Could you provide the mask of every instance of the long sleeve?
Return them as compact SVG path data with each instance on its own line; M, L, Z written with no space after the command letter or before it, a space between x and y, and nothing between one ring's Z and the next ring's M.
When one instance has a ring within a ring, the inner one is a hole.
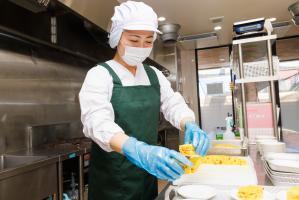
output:
M179 129L181 128L180 123L185 119L191 119L191 121L195 121L195 116L193 111L189 108L181 94L177 92L174 92L169 81L167 79L163 74L162 72L153 67L156 73L159 80L160 85L161 99L161 109L160 109L164 116L167 121L168 121L174 126Z
M87 74L84 82L80 91L79 96L81 111L81 120L83 124L83 131L86 137L90 138L96 143L104 150L108 152L113 151L110 146L110 140L115 134L124 132L114 121L114 111L111 103L110 102L113 87L113 83L112 78L109 73L104 67L96 66L89 70Z

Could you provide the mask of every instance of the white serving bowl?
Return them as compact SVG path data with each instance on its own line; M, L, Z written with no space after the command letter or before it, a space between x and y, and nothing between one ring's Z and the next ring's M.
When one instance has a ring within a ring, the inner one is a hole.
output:
M260 143L260 151L262 156L266 156L267 153L275 152L276 153L282 153L286 152L286 144L283 142L271 141L266 142Z
M258 152L261 152L261 145L262 143L275 142L279 142L275 139L269 139L271 138L267 139L261 139L256 141L256 147Z
M265 140L269 139L276 140L276 137L267 135L257 135L256 137L255 135L255 140Z

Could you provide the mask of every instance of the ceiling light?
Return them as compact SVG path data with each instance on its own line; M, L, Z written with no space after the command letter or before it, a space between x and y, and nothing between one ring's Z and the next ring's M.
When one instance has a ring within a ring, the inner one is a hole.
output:
M162 16L158 18L158 21L162 22L166 20L166 18Z
M215 26L214 29L216 31L218 31L222 29L222 27L220 26Z

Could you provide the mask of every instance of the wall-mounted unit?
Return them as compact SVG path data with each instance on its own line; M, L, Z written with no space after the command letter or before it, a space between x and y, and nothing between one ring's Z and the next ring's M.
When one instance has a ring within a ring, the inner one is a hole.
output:
M163 33L160 36L161 39L164 45L170 46L176 44L177 40L178 42L179 35L179 31L181 27L179 24L167 23L165 24L163 24L159 25L159 30Z
M46 10L50 3L50 0L8 0L18 5L19 6L31 11L32 12L36 13L41 12Z
M195 49L204 48L208 47L215 46L219 45L218 36L216 32L208 32L210 33L205 33L201 34L191 35L181 36L179 39L179 41L181 45L184 49Z

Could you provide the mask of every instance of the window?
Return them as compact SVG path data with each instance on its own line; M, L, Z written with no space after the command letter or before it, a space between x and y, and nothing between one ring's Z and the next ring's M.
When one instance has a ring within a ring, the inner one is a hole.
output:
M219 94L223 94L223 83L211 83L213 84L208 84L206 85L207 89L207 93L208 95Z
M217 127L225 127L225 118L227 117L227 113L232 113L232 100L231 93L229 85L231 80L230 72L229 59L229 47L216 47L218 48L205 49L197 50L198 70L198 79L200 115L201 119L202 128L207 131L210 132Z

